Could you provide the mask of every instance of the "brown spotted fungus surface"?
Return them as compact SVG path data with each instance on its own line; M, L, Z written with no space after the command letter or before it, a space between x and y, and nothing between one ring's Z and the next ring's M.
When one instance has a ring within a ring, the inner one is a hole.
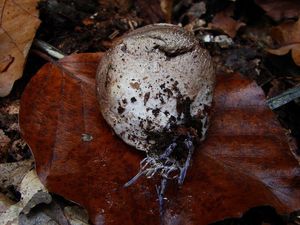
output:
M211 105L213 88L215 77L210 56L206 50L200 47L195 37L180 27L166 24L158 24L148 26L135 30L124 37L121 42L107 52L98 68L97 75L97 90L101 111L105 119L115 132L119 136L128 144L140 150L149 152L155 145L159 144L155 138L150 138L155 134L170 133L173 129L181 130L188 129L203 140L208 124L208 109Z

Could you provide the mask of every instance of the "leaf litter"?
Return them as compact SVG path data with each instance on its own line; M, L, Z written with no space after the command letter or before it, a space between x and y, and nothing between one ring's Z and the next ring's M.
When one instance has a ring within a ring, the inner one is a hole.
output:
M83 209L77 206L68 203L66 204L54 196L54 198L49 194L47 190L41 182L33 168L34 160L28 160L12 163L0 164L0 188L1 192L0 199L0 225L19 224L25 225L36 224L81 225L85 225L89 224L87 215ZM15 200L16 193L18 193L19 198Z
M23 1L1 0L0 3L0 97L8 96L13 86L14 82L22 76L25 63L28 53L36 31L39 27L40 21L38 17L38 11L36 8L38 0ZM20 27L22 27L22 32L20 32Z

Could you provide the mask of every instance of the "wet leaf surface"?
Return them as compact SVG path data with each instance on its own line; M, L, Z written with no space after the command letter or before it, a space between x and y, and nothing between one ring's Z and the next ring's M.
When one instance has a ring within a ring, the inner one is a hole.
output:
M96 69L102 54L79 54L67 57L55 64L47 64L33 78L27 87L21 100L20 123L22 134L34 153L38 175L49 190L81 204L88 209L91 220L96 224L133 224L159 224L158 202L155 187L158 181L142 179L128 188L123 188L124 184L135 175L139 168L139 163L143 155L125 144L115 136L101 116L95 93L94 78ZM232 75L218 75L211 125L207 140L199 146L187 175L186 181L180 189L174 184L170 185L167 191L166 212L164 220L168 224L205 224L231 217L239 217L251 207L262 205L274 206L279 213L288 213L300 208L300 171L298 163L290 152L284 131L272 112L266 106L263 91L253 82L236 74ZM85 141L84 136L93 137Z
M36 8L38 0L29 0L25 1L17 0L0 0L0 71L0 97L8 95L13 87L14 82L22 76L24 64L33 39L40 22L38 18L38 12Z

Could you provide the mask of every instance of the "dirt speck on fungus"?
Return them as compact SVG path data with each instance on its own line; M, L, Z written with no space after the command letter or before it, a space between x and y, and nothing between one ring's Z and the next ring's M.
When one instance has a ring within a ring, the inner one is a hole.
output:
M137 90L140 89L140 83L136 82L131 82L130 85L132 88Z
M146 106L147 101L148 101L150 96L150 92L146 92L148 93L145 93L144 98L144 106Z
M126 108L124 108L120 106L119 105L118 109L117 109L119 114L120 114L124 113L125 109Z

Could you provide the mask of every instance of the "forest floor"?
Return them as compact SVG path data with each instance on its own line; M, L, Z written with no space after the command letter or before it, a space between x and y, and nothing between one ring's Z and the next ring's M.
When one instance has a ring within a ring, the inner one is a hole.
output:
M277 0L270 1L256 0L205 0L201 1L185 0L153 0L150 5L147 0L113 0L109 1L83 0L42 0L38 6L41 23L35 37L35 41L42 41L54 47L63 55L70 55L76 53L104 52L110 48L118 38L132 30L145 25L157 23L172 23L183 27L194 34L202 46L209 50L214 62L217 74L239 73L248 78L255 81L264 90L268 106L274 111L284 128L288 131L296 146L294 151L300 155L299 145L300 141L300 43L300 3L292 0L285 1ZM22 78L16 81L10 94L0 99L0 164L5 165L13 163L20 163L10 169L6 168L5 176L12 176L20 173L24 175L26 171L34 166L32 153L21 135L18 123L20 99L25 88L28 83L41 67L52 59L50 55L45 54L44 49L34 43L28 55ZM36 224L41 215L38 211L47 215L47 219L56 221L68 221L72 224L88 224L87 216L83 209L57 195L52 194L52 203L48 206L43 204L34 208L36 217L32 221L19 217L23 224ZM248 215L242 220L222 222L217 224L261 224L266 221L270 224L279 224L277 218L281 216L265 209L258 209L253 213ZM6 181L13 178L1 177L0 191L3 195L7 196L14 202L18 202L20 198L20 191L13 181ZM288 223L299 224L295 216ZM19 172L15 169L24 166L24 172ZM73 216L65 217L72 208ZM77 219L73 215L80 215Z

